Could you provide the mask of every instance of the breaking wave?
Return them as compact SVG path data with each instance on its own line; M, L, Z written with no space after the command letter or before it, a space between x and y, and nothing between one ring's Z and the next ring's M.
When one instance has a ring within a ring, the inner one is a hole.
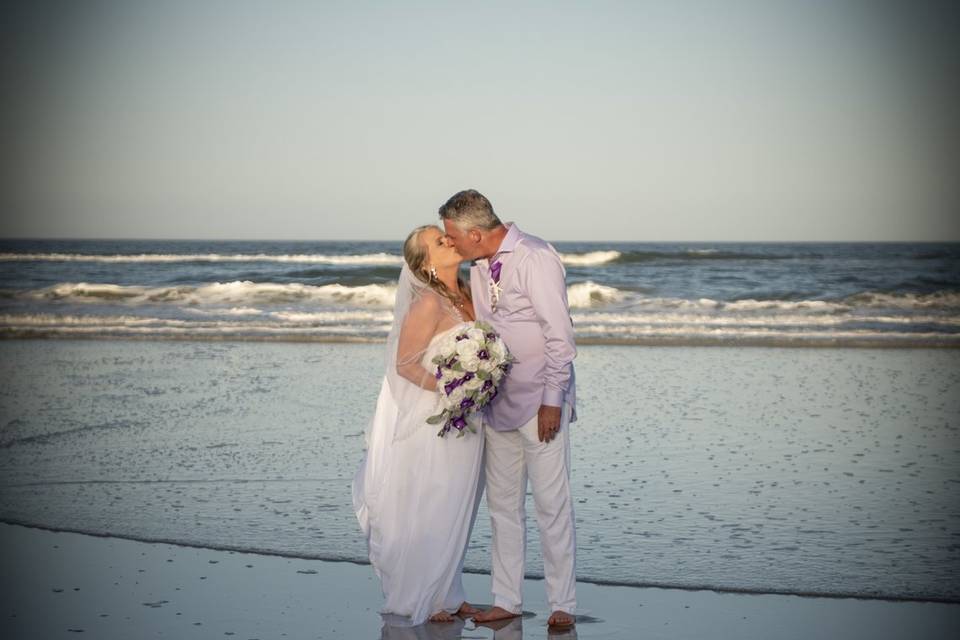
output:
M559 254L564 264L574 266L594 266L613 262L620 258L622 254L618 251L595 251L581 254L567 254L563 253Z
M74 262L97 263L231 263L258 262L335 265L340 266L402 266L403 256L384 253L333 255L313 254L219 254L215 253L197 254L153 254L149 253L129 254L28 253L0 252L0 262ZM596 266L617 261L624 255L620 252L612 250L581 253L560 253L561 259L566 265L581 266Z
M139 304L155 304L170 303L184 305L213 304L242 304L246 305L313 302L392 307L395 301L396 285L384 285L374 284L352 287L336 284L318 286L295 283L281 284L244 281L224 282L197 286L151 287L82 283L62 283L41 289L18 293L16 297L48 301Z
M385 253L350 255L317 255L305 254L291 255L255 254L114 254L110 255L53 253L0 253L0 261L16 261L20 262L37 261L79 262L130 263L224 262L265 262L346 265L402 265L402 257Z

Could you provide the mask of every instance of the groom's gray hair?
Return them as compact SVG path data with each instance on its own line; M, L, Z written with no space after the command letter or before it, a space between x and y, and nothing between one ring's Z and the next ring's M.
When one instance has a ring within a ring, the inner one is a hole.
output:
M439 210L440 219L449 219L463 231L467 231L474 228L478 228L486 230L491 230L501 225L501 221L495 213L489 200L477 191L472 189L467 189L454 194Z

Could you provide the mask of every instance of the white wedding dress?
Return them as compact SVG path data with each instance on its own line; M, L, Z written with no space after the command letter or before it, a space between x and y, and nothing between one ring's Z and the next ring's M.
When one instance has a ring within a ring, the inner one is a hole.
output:
M438 437L439 425L428 425L425 419L442 411L439 393L411 385L403 391L401 407L385 376L382 384L374 416L367 434L367 450L353 481L354 506L362 531L367 537L370 561L381 582L385 603L381 611L392 624L418 625L438 611L455 612L466 599L461 578L464 557L482 489L483 432L478 415L471 416L470 423L475 432L465 429L463 437L458 437L455 429L443 437ZM445 336L464 327L462 322L432 337L419 363L428 371L436 369L431 360L438 352Z

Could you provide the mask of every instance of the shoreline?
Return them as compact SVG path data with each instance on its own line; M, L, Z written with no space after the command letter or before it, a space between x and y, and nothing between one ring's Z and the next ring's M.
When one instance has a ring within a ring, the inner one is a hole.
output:
M952 489L959 481L956 418L960 400L960 364L955 350L842 350L583 347L581 423L577 425L574 473L580 572L584 588L625 589L629 600L656 587L668 587L673 598L784 598L836 605L954 607L960 598L953 549L958 515ZM349 503L349 484L362 448L363 421L381 373L381 348L333 344L315 347L277 344L76 340L3 342L9 415L0 450L3 467L3 519L34 525L170 543L196 544L198 553L229 545L238 552L275 552L279 562L324 564L325 559L367 575L366 550ZM489 569L491 526L482 504L465 565L475 570ZM543 574L536 527L530 527L527 574Z
M913 350L922 349L960 349L960 333L955 340L932 342L898 336L887 339L867 339L801 338L795 340L738 338L734 341L721 338L579 338L575 340L577 346L676 347L797 349ZM213 335L183 334L151 335L133 332L121 335L82 333L64 334L39 330L10 330L0 327L0 341L63 341L67 340L116 342L120 341L143 342L265 343L316 344L351 344L372 345L385 343L385 337L280 335Z
M578 577L576 582L603 587L618 587L632 589L658 589L691 592L710 592L718 594L788 596L813 599L852 600L900 603L920 603L960 605L960 599L902 596L869 595L853 593L837 593L769 590L703 585L696 586L654 582L631 582ZM284 553L272 550L226 545L212 545L196 544L175 539L142 537L80 529L48 526L0 517L0 524L56 533L67 533L105 539L114 539L149 544L161 544L186 548L222 552L239 553L288 559L351 564L357 566L370 567L369 561L319 555ZM463 573L480 576L490 576L490 571L465 568ZM543 575L527 573L524 581L543 582Z
M87 535L0 524L0 546L8 556L2 578L5 597L0 605L7 639L73 638L77 632L104 639L138 637L207 638L217 636L248 638L404 638L539 639L563 637L648 638L709 637L721 639L760 640L771 636L799 640L814 637L842 637L852 640L883 640L907 637L923 640L953 636L960 627L960 604L915 603L604 586L578 582L577 627L560 633L548 629L542 581L524 581L524 615L502 625L478 625L468 620L411 627L396 627L381 619L379 583L369 568L350 563L295 559ZM489 577L466 573L463 581L472 604L490 607Z

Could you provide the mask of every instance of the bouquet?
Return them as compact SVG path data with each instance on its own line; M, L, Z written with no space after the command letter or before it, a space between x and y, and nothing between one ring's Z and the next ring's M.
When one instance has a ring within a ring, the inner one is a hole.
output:
M503 341L488 323L478 321L447 338L442 345L439 354L431 360L437 366L435 376L444 408L440 413L427 419L427 423L432 425L443 424L437 436L442 437L452 429L458 429L458 437L463 437L465 428L475 431L468 423L467 416L480 410L496 397L499 384L503 377L509 370L514 360Z

